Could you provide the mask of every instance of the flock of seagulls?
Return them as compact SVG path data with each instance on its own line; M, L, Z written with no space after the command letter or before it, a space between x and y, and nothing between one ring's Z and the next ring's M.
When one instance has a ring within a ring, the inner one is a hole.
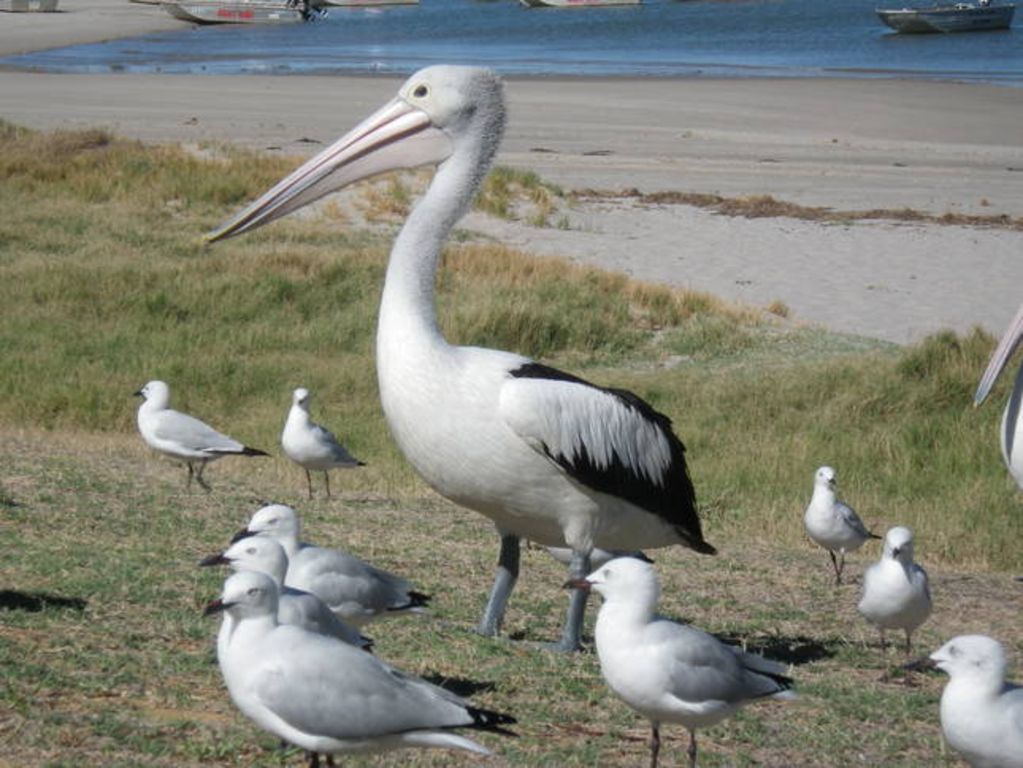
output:
M376 352L381 402L391 433L408 461L439 494L492 520L500 542L497 571L477 632L496 636L519 574L521 539L535 541L568 564L570 600L557 650L578 650L588 592L602 595L594 636L602 674L613 693L651 723L651 766L657 766L662 725L680 723L690 733L689 763L697 765L696 731L719 722L753 700L793 698L786 666L724 644L711 634L655 615L660 586L654 568L640 550L678 545L707 556L716 553L703 534L684 448L669 418L631 392L599 386L513 353L448 344L438 327L434 302L435 274L444 241L474 197L495 155L506 122L501 81L486 69L434 65L411 76L394 99L291 174L209 236L211 241L249 232L359 180L390 170L437 165L436 175L395 239L380 307ZM414 747L444 747L486 754L488 750L455 730L480 730L506 734L515 717L474 707L458 696L388 665L375 655L360 628L380 618L423 612L429 599L405 580L343 551L302 543L296 510L278 503L259 509L229 547L201 562L234 570L206 612L224 615L216 643L219 664L233 703L261 728L307 751L312 765L323 755ZM958 637L930 656L929 663L950 674L941 701L941 724L949 744L975 765L1023 766L1023 694L1005 681L1005 652L990 638ZM912 533L901 525L888 530L881 559L864 573L859 612L881 631L904 630L909 653L912 634L932 611L926 573L913 560ZM138 427L149 446L184 463L201 486L206 463L226 455L264 455L169 407L168 385L154 380L142 388ZM841 584L846 555L878 537L836 495L834 469L820 467L804 520L810 538L829 552L837 584ZM313 472L360 466L330 432L311 421L308 390L297 389L281 439L286 454L305 471L310 498ZM976 398L980 402L1011 352L1017 339L1001 344ZM1010 467L1016 433L1006 427ZM1005 419L1014 428L1018 403Z

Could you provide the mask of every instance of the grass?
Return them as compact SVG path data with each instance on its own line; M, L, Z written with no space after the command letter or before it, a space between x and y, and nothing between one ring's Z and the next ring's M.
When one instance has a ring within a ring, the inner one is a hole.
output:
M519 642L483 640L469 632L481 609L497 548L489 523L432 495L397 456L378 408L372 353L375 313L388 245L380 230L339 226L331 208L207 249L198 237L282 175L288 163L223 147L205 158L173 147L148 147L96 131L40 135L0 123L0 356L0 538L0 765L105 766L280 765L275 743L232 709L212 660L214 625L200 614L223 578L193 564L223 545L263 497L295 503L313 539L349 548L373 562L409 575L436 599L431 618L372 627L380 656L412 672L453 681L483 705L517 714L519 739L483 738L498 754L492 765L634 765L646 760L646 725L607 693L591 653L568 658L536 651L529 643L554 638L561 619L563 570L541 551L528 551L505 631ZM670 290L469 240L448 249L439 282L441 324L459 342L517 349L609 385L629 387L671 416L686 443L709 538L722 552L716 559L667 550L654 553L664 583L663 611L794 663L801 701L752 707L700 739L706 765L952 765L941 748L935 707L941 678L878 680L900 657L884 658L855 610L856 587L832 588L827 557L804 542L800 519L817 465L836 465L844 494L874 528L908 523L935 584L936 614L920 631L919 648L931 650L953 634L978 630L1003 639L1018 659L1020 588L1006 577L1020 567L1021 501L1005 474L995 441L999 408L972 409L969 396L994 341L984 334L940 334L908 349L806 329L787 329L769 318L692 293ZM209 468L214 493L185 492L184 470L145 451L135 433L133 391L151 377L170 381L177 404L252 444L273 451L294 386L308 386L316 395L315 411L369 466L335 478L339 499L305 501L303 474L283 459L227 459ZM438 752L354 760L353 765L469 765L469 758ZM666 763L683 762L684 734L670 727ZM877 554L872 549L851 557L854 572ZM398 179L385 195L400 203L406 182Z

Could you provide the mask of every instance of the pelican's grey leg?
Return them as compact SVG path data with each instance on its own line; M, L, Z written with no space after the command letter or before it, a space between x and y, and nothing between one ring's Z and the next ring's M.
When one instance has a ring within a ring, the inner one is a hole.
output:
M498 567L486 608L476 632L485 636L498 636L503 619L507 602L518 578L520 561L520 541L518 536L502 534Z
M577 651L581 648L580 640L589 590L573 588L571 592L569 606L560 642L552 646L553 650L566 651ZM588 576L591 570L591 560L589 552L583 552L573 551L569 569L569 580L581 580Z

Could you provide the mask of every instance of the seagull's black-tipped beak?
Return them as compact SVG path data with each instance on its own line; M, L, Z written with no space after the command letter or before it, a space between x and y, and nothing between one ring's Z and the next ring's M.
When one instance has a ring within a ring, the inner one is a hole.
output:
M923 657L907 663L902 666L902 669L909 671L924 671L936 669L937 667L936 663L930 657Z
M897 547L892 549L892 556L897 558L902 551L902 549Z
M234 604L229 602L225 602L221 599L215 599L207 604L204 609L203 614L205 616L215 615L228 609Z
M241 540L255 535L255 533L251 531L247 528L244 528L235 533L231 539L230 543L233 544Z
M593 585L587 579L583 578L584 579L570 579L563 584L563 589L578 589L584 591L589 591Z
M140 397L144 396L144 394L142 390L138 390L133 393L133 396Z
M201 567L207 567L223 565L230 565L231 560L222 553L208 556L199 561L198 565Z

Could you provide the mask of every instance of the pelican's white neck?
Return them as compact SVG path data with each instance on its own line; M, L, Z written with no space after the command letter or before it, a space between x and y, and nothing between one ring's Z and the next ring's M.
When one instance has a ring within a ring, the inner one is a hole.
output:
M381 303L378 337L378 361L385 347L408 349L410 344L435 348L447 345L437 325L435 305L435 287L436 271L445 240L457 221L468 208L479 185L483 161L476 152L455 153L439 167L425 194L413 209L398 235L391 252Z

